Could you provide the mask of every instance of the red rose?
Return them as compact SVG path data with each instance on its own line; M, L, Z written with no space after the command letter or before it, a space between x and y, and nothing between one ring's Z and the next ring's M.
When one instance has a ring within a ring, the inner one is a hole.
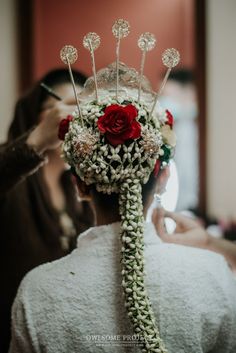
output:
M141 125L136 120L138 113L137 109L131 104L124 107L119 105L115 104L107 107L106 108L103 116L99 117L97 124L100 132L105 134L106 138L111 145L116 146L120 144L123 144L126 140L139 138L141 134Z
M73 120L73 116L69 115L68 115L66 119L63 119L60 121L58 133L58 137L60 140L64 140L65 136L66 132L67 133L69 129L69 123Z
M157 159L154 167L154 171L152 172L154 172L154 176L157 177L161 166L161 163L160 159Z
M174 123L174 119L173 116L169 110L166 110L167 117L168 121L167 119L167 124L172 128Z

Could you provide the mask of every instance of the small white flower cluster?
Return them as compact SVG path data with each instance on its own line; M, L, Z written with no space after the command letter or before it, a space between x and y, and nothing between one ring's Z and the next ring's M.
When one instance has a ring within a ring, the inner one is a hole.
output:
M106 97L98 103L94 102L87 103L82 106L83 122L77 114L73 115L75 119L71 122L63 144L63 152L65 160L74 168L77 174L87 185L95 184L97 191L109 194L113 192L119 193L119 207L121 218L121 237L122 247L121 251L122 257L122 285L124 289L125 303L129 316L133 324L135 332L141 336L143 340L142 352L150 353L154 352L167 353L161 340L149 299L145 287L144 279L143 232L143 210L141 190L143 184L147 182L154 168L156 160L164 154L164 146L171 151L172 147L168 142L168 135L164 140L161 130L166 124L167 118L159 106L160 114L149 116L150 108L131 99L119 99L118 103L113 97ZM124 106L131 104L135 106L138 112L137 120L141 126L141 136L133 140L128 140L115 147L108 143L105 136L100 133L97 124L98 118L104 114L104 109L111 104L119 104Z

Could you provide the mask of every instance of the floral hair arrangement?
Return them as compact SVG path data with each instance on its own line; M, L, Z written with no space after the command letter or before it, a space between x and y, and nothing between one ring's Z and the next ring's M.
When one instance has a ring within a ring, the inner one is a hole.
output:
M97 191L108 194L119 193L119 210L121 218L121 249L122 283L127 311L135 332L140 337L142 344L142 352L167 352L161 339L149 298L145 288L144 271L144 223L142 197L142 185L148 181L152 171L157 175L160 168L167 164L172 156L176 142L176 138L173 129L174 119L170 112L161 108L158 99L172 67L179 62L179 53L174 49L167 49L162 58L163 63L169 68L160 89L157 94L153 92L148 81L143 75L144 58L143 54L140 73L119 62L119 56L120 40L129 34L129 24L124 20L117 20L113 27L113 33L117 40L117 61L96 73L94 51L100 45L100 37L93 33L89 33L84 39L83 43L85 48L90 50L94 76L88 79L82 92L77 99L78 111L62 120L59 127L59 138L63 140L63 156L79 177L88 185L95 185ZM148 32L140 36L138 44L144 54L155 46L155 37ZM76 49L70 46L65 46L61 52L61 59L70 67L77 57Z

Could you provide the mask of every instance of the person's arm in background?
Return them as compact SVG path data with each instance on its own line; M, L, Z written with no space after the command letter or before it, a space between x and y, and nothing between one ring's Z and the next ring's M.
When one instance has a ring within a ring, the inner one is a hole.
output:
M165 242L173 243L188 246L196 247L213 251L223 255L231 267L234 272L236 272L236 244L224 239L215 238L208 234L202 226L200 226L198 222L192 219L177 213L167 211L162 208L158 208L154 210L152 219L158 233L161 239ZM165 217L171 218L175 221L176 225L175 231L171 234L167 233L164 222Z
M47 158L45 152L48 150L57 148L60 144L60 140L58 138L58 128L59 122L69 114L70 114L74 111L75 107L74 105L69 105L59 102L54 105L54 107L43 112L40 123L32 130L11 143L3 145L0 150L0 195L3 196L13 187L19 182L25 179L29 175L33 173L47 161Z

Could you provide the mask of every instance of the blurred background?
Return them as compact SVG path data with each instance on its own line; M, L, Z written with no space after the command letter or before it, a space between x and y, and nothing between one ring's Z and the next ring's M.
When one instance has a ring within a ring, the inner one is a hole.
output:
M106 0L69 0L65 1L47 0L0 0L1 77L0 82L1 101L0 108L0 142L5 140L6 132L12 117L16 100L38 79L50 69L62 66L59 56L60 48L66 44L74 45L79 50L79 58L74 67L91 76L90 55L82 46L83 36L90 31L97 32L101 37L101 45L96 54L96 68L101 68L115 60L115 41L110 29L117 18L124 18L130 22L131 30L130 36L122 41L121 50L121 61L139 70L141 55L136 43L140 34L147 31L156 35L157 47L147 55L145 73L156 91L165 71L161 61L161 54L165 48L174 47L181 52L181 63L170 79L161 99L163 106L171 109L176 121L175 126L179 141L175 157L179 178L179 199L177 205L177 210L192 209L206 218L216 218L220 223L225 222L233 227L236 220L236 166L235 162L236 142L235 86L236 78L235 68L236 58L236 48L234 36L236 35L236 0L147 0L120 0L119 2Z

